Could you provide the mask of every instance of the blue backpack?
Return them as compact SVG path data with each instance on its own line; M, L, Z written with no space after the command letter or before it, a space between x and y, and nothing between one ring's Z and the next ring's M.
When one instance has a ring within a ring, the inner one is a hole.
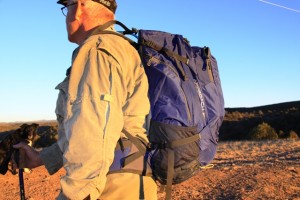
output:
M125 38L137 49L142 61L149 83L149 96L151 107L151 120L148 134L149 142L147 151L141 149L141 152L145 152L146 158L150 163L153 175L160 183L167 186L167 191L171 189L171 185L183 182L194 175L202 168L210 163L213 159L216 153L219 131L221 125L225 114L223 96L217 63L216 59L212 56L209 47L194 47L189 44L188 40L181 35L173 34L160 31L128 29L125 25L117 21L112 21L99 28L102 30L113 24L117 24L124 28L125 31L116 33L109 31L95 31L98 33L104 33L115 34ZM138 38L136 43L123 35L132 34ZM132 136L128 136L129 139L135 140ZM170 193L167 192L167 198L170 198Z

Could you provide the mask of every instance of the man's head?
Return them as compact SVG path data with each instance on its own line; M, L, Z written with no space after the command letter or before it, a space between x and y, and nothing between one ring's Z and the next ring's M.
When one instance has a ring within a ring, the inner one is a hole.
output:
M103 5L113 12L114 14L117 8L117 4L115 0L91 0L98 3L99 3ZM66 6L68 4L68 0L60 0L56 3Z
M114 20L114 14L116 10L117 5L115 0L59 0L57 3L64 5L64 9L67 11L66 18L66 23L69 41L74 43L81 44L89 35L92 29L109 21Z

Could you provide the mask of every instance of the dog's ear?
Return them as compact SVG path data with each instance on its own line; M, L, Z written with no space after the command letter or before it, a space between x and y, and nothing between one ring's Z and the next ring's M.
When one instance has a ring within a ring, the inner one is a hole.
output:
M40 125L38 124L34 123L30 125L36 128Z
M15 131L18 132L21 138L26 139L27 135L26 131L27 132L26 128L27 129L29 125L27 124L22 124L19 129L20 130Z
M28 127L28 124L22 124L20 127L22 131L27 127Z
M37 133L37 130L39 125L34 123L35 124L27 125L24 129L22 135L23 138L27 140L33 140Z

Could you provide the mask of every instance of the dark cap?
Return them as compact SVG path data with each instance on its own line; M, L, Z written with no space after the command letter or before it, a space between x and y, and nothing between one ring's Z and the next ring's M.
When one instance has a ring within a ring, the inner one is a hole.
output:
M108 8L110 10L111 10L114 14L117 8L117 4L115 0L91 0L93 1L101 4ZM65 6L67 5L67 0L60 0L56 2L59 4L61 4Z

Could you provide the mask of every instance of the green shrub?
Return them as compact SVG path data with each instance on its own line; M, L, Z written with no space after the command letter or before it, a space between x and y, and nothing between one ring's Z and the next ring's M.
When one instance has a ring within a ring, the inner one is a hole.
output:
M278 136L274 128L273 128L268 124L263 122L263 123L258 125L252 129L249 133L249 138L253 140L273 139L278 139Z

